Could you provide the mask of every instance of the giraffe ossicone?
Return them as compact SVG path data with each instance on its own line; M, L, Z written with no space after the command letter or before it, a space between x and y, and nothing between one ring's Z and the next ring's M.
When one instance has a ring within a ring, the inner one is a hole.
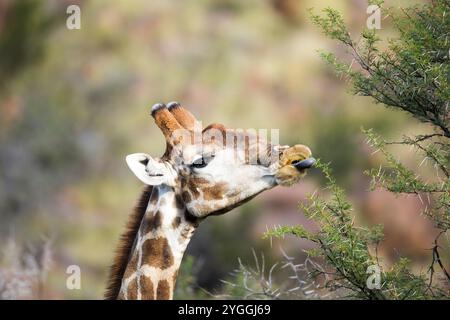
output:
M167 105L160 103L152 107L151 114L166 139L166 150L162 157L154 158L144 153L135 153L126 157L126 162L131 170L146 186L128 223L126 232L122 236L111 271L107 290L105 295L106 299L172 299L177 275L186 248L199 223L209 216L223 214L248 201L260 193L279 185L288 186L298 182L315 161L311 156L311 150L305 145L286 146L271 142L254 129L238 130L228 129L222 124L212 124L204 128L190 112L177 102L172 102Z

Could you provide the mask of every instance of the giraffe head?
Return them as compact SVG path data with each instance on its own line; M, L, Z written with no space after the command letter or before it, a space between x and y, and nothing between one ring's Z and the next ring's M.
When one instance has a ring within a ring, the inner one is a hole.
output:
M130 154L126 159L128 166L141 181L148 185L166 185L173 188L191 215L198 218L224 213L251 199L258 194L277 185L290 185L298 181L314 163L310 149L302 144L291 147L270 143L254 130L240 130L228 129L222 124L213 124L203 128L200 122L187 110L178 103L172 102L167 105L157 104L152 107L151 113L166 140L166 151L162 157L155 158L143 153Z

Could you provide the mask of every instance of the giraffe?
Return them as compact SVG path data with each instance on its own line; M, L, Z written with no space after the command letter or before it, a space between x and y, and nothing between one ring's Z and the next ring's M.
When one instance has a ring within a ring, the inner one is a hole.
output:
M221 124L214 123L204 128L189 111L176 102L154 104L150 113L166 139L166 150L162 157L155 158L143 153L137 153L126 156L126 161L130 169L145 186L137 204L129 219L126 230L120 240L115 259L111 267L108 285L105 295L105 299L172 299L177 275L185 250L198 225L209 216L223 214L253 198L260 193L279 185L290 185L297 182L314 163L310 149L302 144L291 147L271 144L250 130L234 131Z

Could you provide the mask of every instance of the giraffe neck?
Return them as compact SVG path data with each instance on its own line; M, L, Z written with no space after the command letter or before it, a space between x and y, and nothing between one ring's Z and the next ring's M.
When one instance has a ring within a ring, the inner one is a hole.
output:
M165 186L154 187L145 213L142 220L125 270L118 299L172 299L177 275L184 252L198 224L187 212L183 203L172 188Z

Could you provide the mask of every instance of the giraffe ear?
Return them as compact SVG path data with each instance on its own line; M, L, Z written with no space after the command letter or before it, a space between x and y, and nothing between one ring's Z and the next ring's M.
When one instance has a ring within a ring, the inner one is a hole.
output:
M131 170L136 176L140 180L144 183L148 185L155 185L166 184L168 180L169 173L167 168L160 162L154 159L150 156L144 153L135 153L127 156L126 159L127 164Z

